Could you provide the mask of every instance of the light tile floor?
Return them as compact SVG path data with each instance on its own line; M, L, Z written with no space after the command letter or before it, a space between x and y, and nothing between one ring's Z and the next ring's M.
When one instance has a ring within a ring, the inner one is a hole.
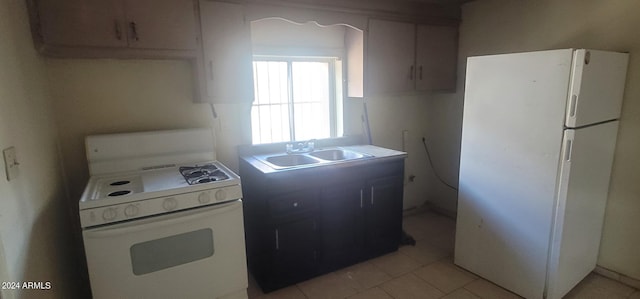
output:
M416 298L473 299L481 298L490 299L507 299L520 297L453 264L455 221L447 217L428 211L404 217L403 229L417 240L416 246L403 246L396 252L351 266L268 294L263 294L254 280L250 279L249 298L308 299L322 298L381 299L391 298L404 299ZM640 299L640 291L605 277L592 273L573 289L565 298L619 298Z

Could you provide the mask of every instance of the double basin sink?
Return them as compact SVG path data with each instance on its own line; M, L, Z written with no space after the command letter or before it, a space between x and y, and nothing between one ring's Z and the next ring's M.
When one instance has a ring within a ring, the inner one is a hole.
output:
M281 169L298 167L309 166L322 165L330 163L334 163L343 162L368 158L373 156L347 149L341 148L332 148L330 149L326 149L318 150L307 153L282 154L282 153L267 155L256 156L257 159L275 169Z

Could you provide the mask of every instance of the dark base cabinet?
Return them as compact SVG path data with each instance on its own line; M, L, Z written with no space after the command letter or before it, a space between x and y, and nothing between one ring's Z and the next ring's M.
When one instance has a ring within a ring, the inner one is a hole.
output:
M240 171L243 182L245 225L248 264L251 272L263 291L268 292L375 257L397 250L401 239L404 159L351 163L282 171L266 174L262 173L245 160L241 158Z
M369 201L364 218L365 222L365 242L367 249L365 253L368 258L375 257L393 251L397 250L402 234L402 206L403 184L403 177L394 176L371 180L367 185ZM399 195L400 200L397 199Z

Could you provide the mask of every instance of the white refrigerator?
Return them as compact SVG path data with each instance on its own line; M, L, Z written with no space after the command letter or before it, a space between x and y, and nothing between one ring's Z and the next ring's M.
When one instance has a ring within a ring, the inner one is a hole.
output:
M454 263L494 283L526 298L561 298L595 268L598 254L626 76L628 54L584 49L565 49L546 51L473 57L468 58L464 104L455 249Z

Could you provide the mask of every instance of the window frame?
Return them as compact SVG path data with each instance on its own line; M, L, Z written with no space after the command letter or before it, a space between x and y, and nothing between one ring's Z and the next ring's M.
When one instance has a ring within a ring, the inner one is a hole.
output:
M336 64L342 58L334 56L312 56L302 55L298 56L288 55L266 55L254 54L252 58L252 63L262 61L266 61L287 62L287 99L289 123L290 124L289 133L289 141L278 141L274 143L285 142L290 142L303 141L295 139L295 114L293 86L294 79L292 75L293 62L324 62L328 63L328 73L329 119L329 138L334 138L338 137L338 113L337 84L338 77L336 73ZM251 110L255 107L274 105L272 104L257 104L255 100L251 106ZM273 142L254 143L254 138L252 137L252 144L269 144ZM251 124L253 133L253 121Z

